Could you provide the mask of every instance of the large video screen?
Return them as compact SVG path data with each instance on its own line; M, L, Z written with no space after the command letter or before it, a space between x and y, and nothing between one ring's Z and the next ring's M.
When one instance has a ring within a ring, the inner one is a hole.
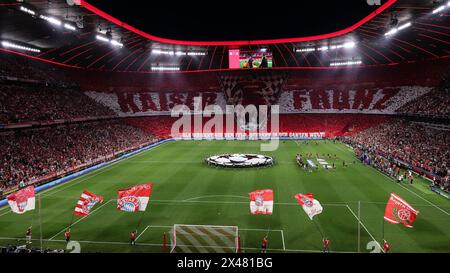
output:
M230 49L229 52L229 68L234 69L239 69L237 68L246 69L265 68L269 68L273 67L273 62L272 53L267 49L250 50Z

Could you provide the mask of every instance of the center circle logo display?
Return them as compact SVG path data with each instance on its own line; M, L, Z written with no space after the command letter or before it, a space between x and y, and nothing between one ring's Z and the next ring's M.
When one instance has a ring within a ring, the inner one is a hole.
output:
M262 167L269 166L273 165L274 161L272 157L256 154L224 154L220 155L214 155L204 160L208 165L213 166L237 168Z

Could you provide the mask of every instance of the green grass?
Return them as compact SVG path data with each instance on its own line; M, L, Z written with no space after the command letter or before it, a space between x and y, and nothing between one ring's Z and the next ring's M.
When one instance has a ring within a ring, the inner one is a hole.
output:
M162 233L168 231L173 224L235 225L239 227L244 252L257 252L262 238L269 229L269 252L298 251L320 251L322 246L318 226L330 240L332 251L351 252L359 251L368 252L366 245L372 238L381 241L384 206L391 192L395 192L421 211L411 230L399 225L384 224L385 238L390 242L393 252L450 252L450 201L428 190L425 181L416 178L414 185L404 184L399 185L374 169L355 161L354 153L344 145L321 141L311 142L307 145L302 141L283 141L277 151L262 153L275 157L276 165L270 168L254 169L223 169L209 167L203 163L204 158L213 154L238 152L259 153L260 141L180 141L167 143L44 192L41 197L42 203L41 216L44 247L57 248L67 248L61 231L69 224L74 206L84 188L105 198L105 203L96 205L92 214L80 221L76 216L72 230L72 239L80 242L82 252L162 252ZM135 228L141 217L141 213L124 213L116 210L117 189L145 182L154 182L154 190L139 230L144 231L134 247L128 245L129 233ZM0 245L17 242L16 238L23 238L26 228L33 222L34 239L39 238L39 223L38 210L21 215L11 214L8 208L1 208L0 215ZM295 164L295 153L337 154L336 170L320 169L309 174ZM251 215L249 209L248 192L266 188L273 188L276 202L273 215ZM313 192L324 208L323 214L317 216L317 227L306 215L293 197L298 192ZM358 241L358 201L361 201L360 213L365 229L361 226L360 237ZM346 168L342 168L342 159L350 165ZM34 240L33 246L39 246L39 240Z

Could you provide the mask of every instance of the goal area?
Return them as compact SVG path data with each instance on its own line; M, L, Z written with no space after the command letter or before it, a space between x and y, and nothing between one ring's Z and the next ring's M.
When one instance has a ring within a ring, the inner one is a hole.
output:
M172 253L235 253L239 252L240 246L239 231L237 226L224 226L202 225L191 225L175 224L170 231L171 246L170 251Z

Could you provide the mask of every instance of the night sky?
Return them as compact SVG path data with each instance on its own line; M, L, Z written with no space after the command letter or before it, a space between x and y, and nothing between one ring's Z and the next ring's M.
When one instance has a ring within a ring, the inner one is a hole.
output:
M337 1L327 0L278 0L268 1L242 0L216 1L212 0L170 1L165 0L157 1L152 0L148 1L136 0L132 1L114 0L86 0L90 3L117 18L131 25L148 33L165 38L185 40L215 40L219 41L232 40L244 40L288 38L307 36L327 33L343 29L356 23L378 7L369 5L366 0L341 0ZM381 0L382 4L387 0Z

